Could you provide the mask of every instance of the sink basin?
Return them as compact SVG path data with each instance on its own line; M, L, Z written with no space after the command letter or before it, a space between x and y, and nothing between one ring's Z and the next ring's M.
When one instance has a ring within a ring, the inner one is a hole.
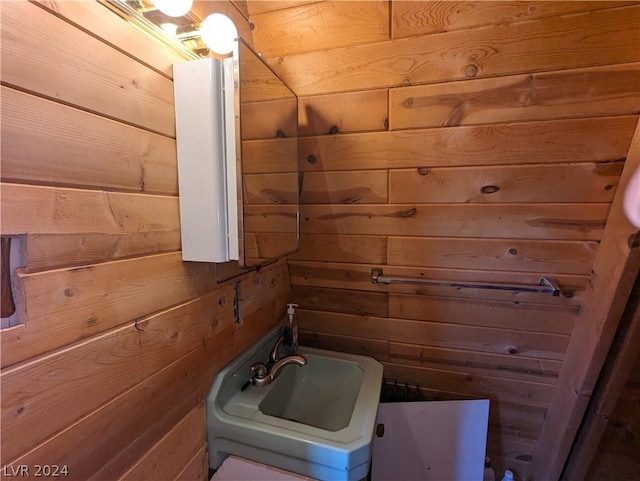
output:
M263 386L246 385L250 378L250 365L257 361L267 362L270 350L280 335L280 328L275 328L223 369L215 378L207 399L207 426L210 467L216 470L225 458L232 454L321 480L332 481L356 481L367 477L372 449L371 444L375 423L382 377L382 364L368 357L301 346L298 351L308 359L305 366L288 365L271 384Z
M349 426L364 374L364 369L357 363L327 357L327 352L320 354L306 351L307 365L299 369L285 369L276 380L277 382L259 405L259 409L264 414L290 420L334 432Z

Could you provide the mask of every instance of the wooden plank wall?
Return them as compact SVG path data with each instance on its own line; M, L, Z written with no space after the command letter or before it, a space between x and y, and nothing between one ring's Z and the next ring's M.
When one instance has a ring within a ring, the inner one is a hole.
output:
M608 424L586 477L590 481L607 481L615 479L624 479L630 481L636 481L640 479L640 458L638 454L640 450L640 399L640 355L638 355L625 386L612 412L608 418Z
M241 325L234 325L233 304L234 291L232 283L217 284L214 265L181 262L172 77L172 64L184 60L131 26L97 2L2 2L2 151L2 236L21 241L21 266L12 275L19 325L0 331L2 358L1 462L3 479L12 475L9 467L28 466L33 477L36 464L67 466L67 478L77 480L207 480L207 474L204 400L214 373L275 324L292 294L285 261L238 278Z
M303 173L300 250L288 259L295 301L299 303L302 333L307 344L372 355L384 363L386 376L419 385L427 397L436 399L491 398L489 451L499 472L509 466L523 479L530 475L536 445L580 309L640 111L640 5L636 2L503 2L329 1L311 2L248 2L255 47L300 97L299 161ZM385 275L446 280L536 284L542 275L557 277L564 291L560 297L469 289L371 284L371 267L383 267ZM262 152L262 160L278 158L268 141L254 141L253 150Z
M580 425L579 434L572 446L570 457L564 468L562 475L563 480L581 479L598 480L624 479L633 480L640 476L640 431L640 276L638 276L633 287L599 377L585 415Z

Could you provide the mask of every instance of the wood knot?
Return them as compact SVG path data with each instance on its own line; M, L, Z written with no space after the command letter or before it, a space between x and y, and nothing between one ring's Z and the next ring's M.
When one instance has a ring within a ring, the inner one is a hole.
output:
M518 353L518 352L517 348L513 347L509 347L507 352L512 355L514 355Z
M424 176L429 174L429 168L425 167L421 167L419 168L418 169L418 174Z
M315 164L317 161L317 157L315 155L311 154L307 156L307 161L311 164Z
M409 79L405 78L401 83L402 86L406 87L411 86L411 81Z
M224 296L221 296L218 301L218 303L220 306L224 306L226 302L226 300Z
M414 103L414 99L412 97L410 97L406 99L402 102L403 107L409 108L412 107Z
M478 75L479 69L476 64L470 64L466 66L465 70L465 74L469 77L474 77Z
M401 211L398 213L398 217L405 218L411 217L415 216L417 212L417 207L416 209L415 207L405 211Z
M628 244L629 248L633 249L634 248L640 247L640 230L635 233L630 235L628 239Z
M481 193L486 194L492 194L499 191L500 190L498 186L492 185L486 185L481 188Z
M329 132L327 132L331 135L334 135L340 132L338 126L334 125L329 129Z
M509 254L514 256L518 254L518 250L515 248L510 248L508 251Z
M252 32L255 28L255 24L251 22L250 24L249 22L249 27Z
M85 322L88 327L92 327L98 324L98 320L96 317L92 317L88 319Z
M68 288L65 288L63 292L64 296L70 298L74 296L74 292L72 289Z
M276 131L276 137L281 138L286 138L286 134L281 130L280 129Z
M149 321L148 320L144 320L136 319L135 322L135 329L139 332L144 332L147 326Z
M603 188L607 191L611 190L613 187L613 185L609 184L608 184Z

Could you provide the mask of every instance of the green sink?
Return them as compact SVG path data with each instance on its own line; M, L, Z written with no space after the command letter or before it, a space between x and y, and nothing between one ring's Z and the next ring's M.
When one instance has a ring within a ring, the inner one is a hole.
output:
M248 385L251 364L258 361L267 362L270 351L281 333L277 327L224 368L215 378L207 399L207 421L210 467L215 470L228 455L232 454L321 480L334 481L355 481L365 478L368 471L382 376L382 365L369 357L312 348L301 346L298 353L308 358L305 366L288 365L283 368L277 378L270 384L263 386Z

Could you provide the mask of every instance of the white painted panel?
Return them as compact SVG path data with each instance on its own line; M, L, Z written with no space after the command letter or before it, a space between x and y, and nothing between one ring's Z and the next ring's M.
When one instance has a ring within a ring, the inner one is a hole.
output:
M384 436L374 438L372 472L372 481L469 481L482 480L486 447L489 405L489 400L385 403L379 405L377 422L384 424Z

